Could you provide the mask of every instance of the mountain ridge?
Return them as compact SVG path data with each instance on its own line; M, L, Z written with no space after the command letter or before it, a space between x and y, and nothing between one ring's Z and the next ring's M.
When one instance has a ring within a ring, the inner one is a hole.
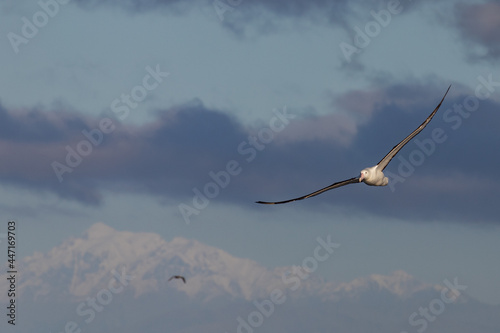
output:
M36 252L22 260L23 273L18 286L20 294L30 294L33 299L37 299L56 295L61 298L68 297L74 300L81 300L106 286L114 272L122 270L135 278L129 283L135 297L173 289L190 298L205 301L225 297L250 301L255 299L268 297L274 289L281 289L296 298L316 295L324 300L337 300L341 298L358 299L363 293L385 291L400 298L407 298L417 292L425 290L441 290L444 286L423 284L401 269L387 276L376 274L355 279L349 282L336 283L329 281L325 282L314 274L300 274L301 267L296 266L267 269L253 260L235 257L224 251L215 247L181 237L176 237L166 242L159 234L143 232L118 231L100 222L93 225L79 237L71 237L44 254ZM175 274L187 276L188 284L167 282L168 278ZM0 287L6 282L1 276Z

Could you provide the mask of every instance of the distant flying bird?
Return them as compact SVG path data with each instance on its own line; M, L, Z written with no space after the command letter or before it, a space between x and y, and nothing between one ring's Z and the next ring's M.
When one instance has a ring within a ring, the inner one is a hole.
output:
M283 201L273 202L258 201L255 203L264 204L282 204L294 201L306 199L320 194L326 191L340 187L345 185L363 182L368 185L375 186L386 186L388 183L388 178L384 176L383 171L395 155L412 139L423 130L432 119L440 107L451 86L450 85L440 102L434 110L420 126L404 139L395 146L392 149L377 165L362 170L359 177L352 178L332 184L326 187L304 196Z
M170 281L173 279L180 279L185 283L186 283L186 279L182 276L178 275L175 275L171 277L167 280Z

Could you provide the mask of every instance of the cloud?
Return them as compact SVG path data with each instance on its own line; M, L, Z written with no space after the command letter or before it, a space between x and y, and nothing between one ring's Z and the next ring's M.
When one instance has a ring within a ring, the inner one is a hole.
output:
M281 0L269 1L260 0L254 1L247 1L243 0L240 5L223 17L222 24L230 30L240 36L245 36L273 32L284 28L286 25L284 20L289 18L293 20L292 26L296 27L298 23L302 22L328 24L347 28L347 23L354 13L350 8L348 0L344 0L330 1L326 0L304 1L285 1Z
M193 10L201 10L219 18L222 25L237 35L245 37L269 33L288 27L298 27L303 23L323 24L340 27L350 31L353 19L364 21L373 20L370 14L371 10L377 11L387 8L387 0L376 0L366 4L354 3L349 0L314 0L310 1L294 0L251 0L218 0L214 1L196 0L127 0L123 1L113 0L94 1L90 0L77 0L76 2L85 8L91 9L104 5L117 6L135 13L142 13L150 11L161 11L175 15L184 15ZM413 2L409 1L401 1L401 5L405 7L405 12L410 12L406 8L410 9L416 6ZM290 18L293 22L286 22Z
M3 162L0 166L0 178L7 183L55 192L65 198L75 199L90 204L98 204L101 199L97 188L123 186L131 190L146 189L153 192L177 191L176 183L185 184L186 179L192 182L201 182L200 176L209 170L218 167L219 161L229 159L231 151L235 151L234 142L243 141L245 133L235 121L223 113L207 109L196 101L180 107L158 113L156 121L137 128L132 126L122 125L118 120L106 117L91 119L68 111L60 110L49 112L37 109L20 112L0 107L0 116L3 128L0 138L1 153ZM113 123L114 130L110 133L103 133L99 125L103 118ZM58 164L60 180L54 170L54 161Z
M75 2L84 7L89 9L104 5L119 6L127 10L134 12L139 13L147 11L156 10L163 8L166 8L178 14L185 13L186 9L201 1L197 0L186 1L178 0L122 0L124 1L116 0L106 0L102 1L96 0L76 0Z
M48 113L36 108L29 110L13 110L9 112L0 104L0 139L7 141L17 141L30 142L42 140L45 141L55 141L68 138L73 130L86 126L86 120L82 117L63 112L56 112Z
M376 164L393 146L417 127L437 105L446 87L425 83L380 85L334 97L335 113L327 115L299 115L258 149L250 143L260 131L240 123L226 113L207 107L198 100L155 113L154 121L138 126L126 125L113 118L114 130L110 133L97 134L102 118L90 118L65 110L44 111L36 108L20 112L0 107L0 116L17 130L3 132L0 137L0 178L3 183L41 191L50 191L66 199L93 205L102 203L101 190L154 194L166 198L167 204L191 203L195 188L202 190L204 185L213 180L209 174L225 170L229 161L236 161L241 170L214 200L252 206L255 200L277 200L306 194L337 181L357 176L362 168ZM350 185L308 200L290 204L313 208L325 203L351 207L383 216L422 218L434 218L442 215L449 219L474 218L478 220L497 220L498 209L484 198L498 198L498 180L494 177L500 157L493 153L500 144L497 133L489 125L500 122L499 102L488 100L482 101L478 109L463 119L460 127L455 130L449 120L454 104L461 103L467 95L451 91L432 123L417 137L420 143L410 142L384 171L398 175L403 160L415 162L414 170L401 181L396 180L393 187L376 188L363 185ZM444 133L447 140L428 146L436 127ZM54 161L64 166L60 182L54 168ZM35 122L42 125L34 128ZM255 209L270 209L259 206Z
M295 142L300 142L331 141L338 145L346 147L350 145L357 132L357 127L356 120L352 117L344 113L335 113L324 115L310 115L305 117L301 117L299 121L292 122L283 133L276 137L276 143L281 144L289 144Z
M500 4L497 2L488 2L480 4L457 4L455 9L456 13L456 24L460 32L466 43L465 46L469 54L470 59L474 61L481 60L498 60L500 57L500 26Z

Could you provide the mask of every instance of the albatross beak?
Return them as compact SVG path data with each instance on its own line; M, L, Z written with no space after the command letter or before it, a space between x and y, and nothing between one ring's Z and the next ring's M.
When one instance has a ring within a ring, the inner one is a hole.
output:
M360 173L359 182L362 182L364 178L364 176L365 175L361 174Z

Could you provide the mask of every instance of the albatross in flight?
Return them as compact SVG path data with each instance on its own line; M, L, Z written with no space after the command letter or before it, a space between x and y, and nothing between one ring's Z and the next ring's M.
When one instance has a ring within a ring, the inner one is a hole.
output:
M186 281L185 277L179 275L175 275L171 277L167 280L170 281L173 279L181 279L185 284L186 282Z
M326 191L340 187L345 185L363 182L368 185L375 186L386 186L388 183L388 178L384 176L383 171L395 155L411 140L424 129L434 116L440 107L451 86L450 85L440 102L434 110L420 126L390 150L388 154L384 156L380 162L375 166L366 168L361 171L360 176L334 183L326 187L309 194L297 198L281 201L274 202L258 201L255 203L264 204L282 204L294 201L302 200L308 198L318 195Z

